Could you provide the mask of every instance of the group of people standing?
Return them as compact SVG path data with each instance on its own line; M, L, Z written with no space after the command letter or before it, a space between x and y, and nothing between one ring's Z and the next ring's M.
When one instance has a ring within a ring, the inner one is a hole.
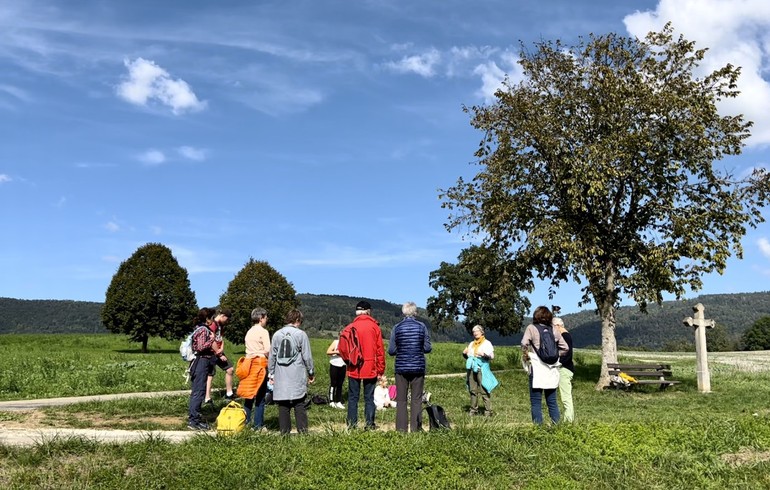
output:
M287 435L291 430L291 411L294 410L297 432L308 432L308 421L306 409L307 385L315 382L315 367L308 336L302 329L303 315L299 310L290 310L285 319L285 326L274 333L271 339L267 328L267 311L256 307L251 314L252 326L245 336L246 355L238 361L235 371L240 380L237 396L243 398L247 425L257 431L264 430L264 412L268 391L277 406L280 432ZM532 324L527 327L522 340L523 360L528 371L533 423L542 424L542 399L544 394L551 420L556 424L560 419L555 389L560 390L564 407L564 421L573 421L574 415L571 393L571 382L573 370L571 338L560 318L555 318L549 309L541 305L535 311ZM351 429L358 427L358 405L362 396L364 403L364 429L375 430L375 388L385 380L386 359L382 334L379 324L371 315L371 304L361 300L356 306L354 320L339 333L341 338L346 330L354 329L362 362L355 364L347 363L339 351L339 338L328 347L330 384L329 405L344 410L342 399L344 380L348 379L346 426ZM426 354L432 351L430 332L427 326L416 318L417 306L411 301L402 306L403 319L391 330L388 354L395 357L395 383L396 431L420 431L426 369ZM194 430L208 430L208 425L201 420L200 408L210 397L210 381L217 365L226 372L227 398L232 399L232 364L225 355L221 329L232 317L229 311L203 308L199 313L192 339L196 358L190 365L192 388L189 406L188 427ZM489 364L494 358L494 348L480 324L472 328L474 339L463 351L466 362L466 383L470 396L470 415L479 415L479 400L483 403L483 415L492 417L491 393L498 384ZM547 326L546 331L553 335L559 350L559 363L546 364L536 356L541 340L538 325Z
M521 341L523 366L528 373L531 416L535 424L543 424L542 405L543 396L545 399L549 415L553 423L557 423L562 419L557 401L557 388L562 401L564 411L563 422L574 422L574 408L572 396L572 380L574 373L574 365L572 357L572 339L561 318L555 317L547 307L539 305L534 312L533 323L527 326ZM480 415L479 398L483 404L483 416L493 416L491 394L499 383L489 365L494 357L494 348L491 342L485 338L484 326L476 325L471 329L474 339L463 351L463 355L466 359L466 385L470 394L470 415ZM541 345L541 332L545 335L552 335L558 350L558 360L549 363L539 358L537 353Z

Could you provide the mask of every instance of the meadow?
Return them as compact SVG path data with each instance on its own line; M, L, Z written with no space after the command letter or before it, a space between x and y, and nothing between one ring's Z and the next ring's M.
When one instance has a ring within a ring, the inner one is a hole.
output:
M439 343L428 357L429 375L425 387L448 413L452 430L405 435L393 432L395 411L377 412L378 432L345 430L345 411L315 404L309 411L311 434L282 437L277 434L277 410L271 405L266 412L267 433L245 432L234 437L199 436L178 445L152 436L140 443L104 444L76 438L58 438L27 448L0 446L0 485L9 488L223 488L249 487L298 488L593 488L770 488L770 386L768 353L714 354L711 364L712 394L697 393L694 356L688 354L621 352L621 362L667 359L681 384L663 391L649 387L630 391L594 390L599 370L598 351L576 350L575 424L537 427L531 424L526 379L515 347L497 347L494 368L501 384L493 393L494 418L469 417L461 344ZM147 355L119 335L2 335L0 340L7 362L0 374L0 400L131 392L185 390L184 365L177 352L178 343L154 339ZM142 430L185 430L187 395L70 405L31 412L0 412L1 427L99 427ZM318 379L309 391L325 395L328 385L327 339L311 339ZM228 346L225 351L235 360L243 353L243 346ZM223 375L218 373L214 387L223 388ZM216 410L204 413L213 422ZM216 396L217 409L226 403ZM392 359L387 370L392 379Z

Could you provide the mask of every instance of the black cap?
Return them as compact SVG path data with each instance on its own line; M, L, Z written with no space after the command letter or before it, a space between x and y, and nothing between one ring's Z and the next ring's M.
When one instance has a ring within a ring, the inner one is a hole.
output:
M371 310L371 306L369 302L363 300L358 302L356 306L356 310Z

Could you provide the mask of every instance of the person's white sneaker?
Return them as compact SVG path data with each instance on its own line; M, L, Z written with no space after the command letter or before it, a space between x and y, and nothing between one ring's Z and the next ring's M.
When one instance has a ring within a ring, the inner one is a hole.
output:
M336 408L343 409L345 408L345 405L340 402L337 402L336 404Z
M330 401L329 406L333 408L337 408L336 404L334 402L331 402Z

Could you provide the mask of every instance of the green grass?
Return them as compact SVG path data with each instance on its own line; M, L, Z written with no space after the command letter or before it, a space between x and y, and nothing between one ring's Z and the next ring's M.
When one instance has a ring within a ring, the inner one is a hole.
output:
M377 423L387 431L344 431L345 411L314 405L309 412L311 435L282 437L273 431L266 434L243 433L231 438L202 435L178 445L150 437L140 443L100 444L76 438L57 438L30 448L0 447L0 484L10 488L241 488L253 487L294 488L463 488L601 489L742 488L770 488L770 381L766 373L745 373L723 365L712 368L712 394L698 394L693 359L672 360L674 378L683 382L663 392L651 387L633 391L597 391L593 388L599 373L598 353L580 350L574 383L577 422L573 425L534 427L530 419L526 376L518 365L517 349L500 347L494 363L501 385L493 394L494 418L469 417L464 377L430 377L425 383L435 402L445 407L453 427L451 431L404 435L392 432L395 411L377 412ZM131 386L155 386L157 390L183 389L184 365L176 352L176 343L150 343L158 352L144 355L118 336L18 336L0 337L12 357L11 366L21 363L40 369L44 351L57 339L58 361L77 361L92 368L60 370L54 383L41 382L28 370L3 370L0 379L7 383L9 371L13 372L25 398L132 391ZM82 404L44 409L44 424L59 427L109 427L129 429L184 429L188 397L179 396ZM437 344L429 359L429 375L463 372L462 344ZM312 340L318 380L309 390L325 394L328 384L328 364L324 353L329 340ZM133 363L126 374L113 374L123 388L113 388L100 382L116 364ZM271 406L265 411L268 428L277 429L277 410ZM17 422L22 415L0 413L0 421ZM234 359L242 354L242 347L225 349ZM4 391L3 398L23 398ZM222 373L217 375L217 387L222 387ZM216 410L205 414L213 422ZM140 381L142 372L152 379Z

